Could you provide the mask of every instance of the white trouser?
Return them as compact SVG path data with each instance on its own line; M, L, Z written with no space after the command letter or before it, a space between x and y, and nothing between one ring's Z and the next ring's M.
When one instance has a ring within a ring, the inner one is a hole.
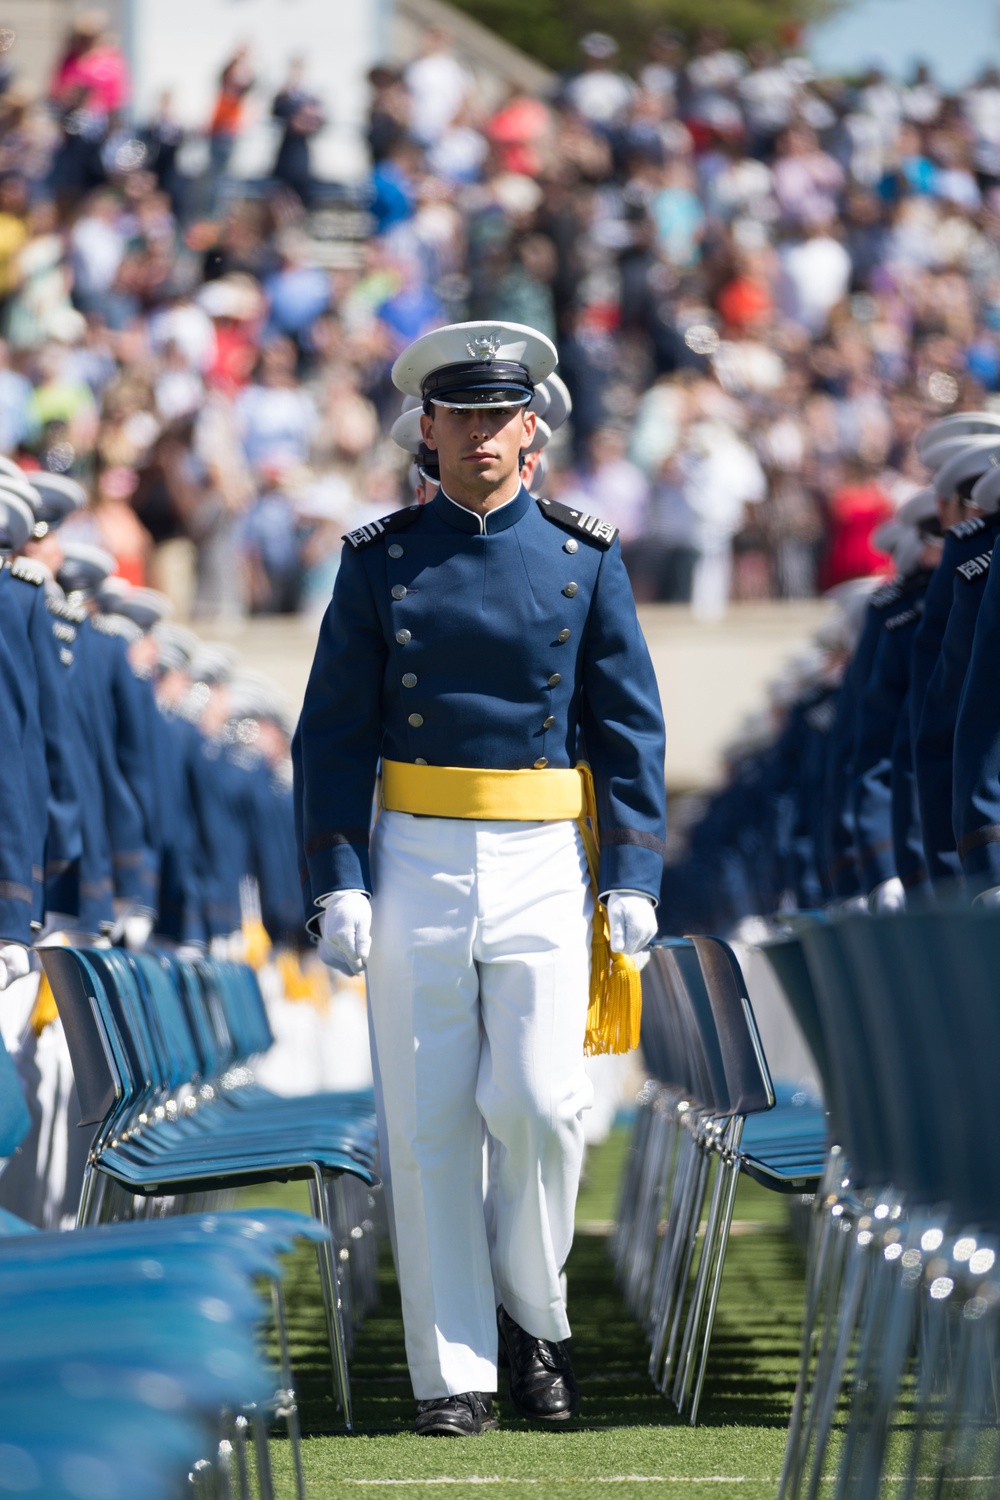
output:
M408 1363L416 1399L496 1389L497 1303L534 1336L559 1341L570 1334L559 1276L572 1244L573 1218L584 1145L581 1115L593 1097L583 1064L592 904L581 837L573 822L532 824L431 818L384 811L372 835L373 917L368 979L382 1158L403 1308ZM484 1202L484 1141L489 1132L489 1191Z

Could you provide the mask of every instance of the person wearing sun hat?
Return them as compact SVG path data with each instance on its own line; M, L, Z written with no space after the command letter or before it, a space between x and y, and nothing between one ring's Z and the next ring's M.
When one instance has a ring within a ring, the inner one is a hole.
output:
M498 1329L515 1411L540 1422L565 1422L578 1408L561 1277L570 1246L590 1087L584 1069L584 1041L595 1050L629 1045L629 1023L614 1032L614 996L634 995L631 958L654 937L664 844L663 724L658 694L613 525L527 492L518 469L536 434L535 394L554 369L557 351L546 337L523 325L483 321L439 328L415 341L392 367L396 388L421 402L420 438L438 460L441 485L427 505L416 504L348 533L332 601L324 618L293 750L307 917L325 961L352 974L366 968L383 1161L419 1434L473 1435L495 1425ZM371 809L381 757L380 814L371 830ZM577 767L583 741L590 771ZM484 1205L484 1146L490 1169Z

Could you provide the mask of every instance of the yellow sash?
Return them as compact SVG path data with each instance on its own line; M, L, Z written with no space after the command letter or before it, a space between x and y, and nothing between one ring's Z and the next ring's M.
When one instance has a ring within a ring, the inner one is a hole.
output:
M381 801L386 810L427 816L504 821L576 821L583 840L594 904L591 946L591 977L585 1041L586 1054L624 1053L638 1045L641 1016L641 978L632 958L611 952L606 909L599 899L599 835L595 789L590 768L583 762L574 769L504 770L427 766L383 760Z

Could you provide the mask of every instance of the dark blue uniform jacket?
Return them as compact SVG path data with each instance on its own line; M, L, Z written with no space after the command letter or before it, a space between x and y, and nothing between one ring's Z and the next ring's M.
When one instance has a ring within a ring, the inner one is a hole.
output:
M481 519L440 494L424 508L414 507L348 538L331 603L324 618L297 735L297 762L301 833L308 872L305 906L332 889L371 888L367 845L378 757L443 766L507 769L572 766L584 756L594 772L602 843L600 889L631 888L659 897L665 834L664 733L658 690L614 530L522 490L512 501Z

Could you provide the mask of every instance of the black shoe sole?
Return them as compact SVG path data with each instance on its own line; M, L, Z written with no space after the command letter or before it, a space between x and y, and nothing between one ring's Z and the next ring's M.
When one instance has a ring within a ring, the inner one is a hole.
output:
M487 1419L477 1431L468 1431L456 1426L444 1424L430 1427L416 1428L415 1435L420 1436L461 1438L466 1437L476 1437L487 1431L499 1430L499 1422L495 1419Z

